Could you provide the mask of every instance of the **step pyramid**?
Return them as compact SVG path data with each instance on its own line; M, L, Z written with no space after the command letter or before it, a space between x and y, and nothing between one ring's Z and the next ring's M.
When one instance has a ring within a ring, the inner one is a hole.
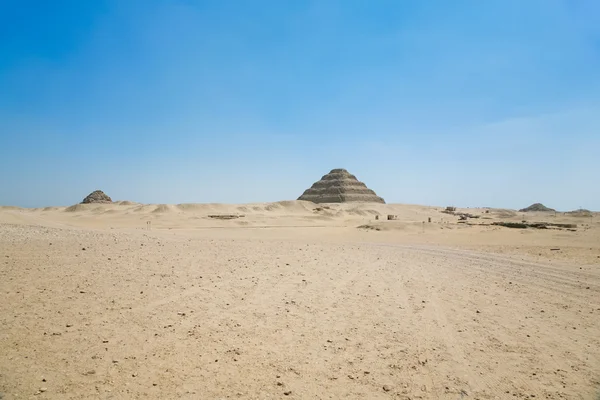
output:
M368 202L385 203L384 199L376 195L374 191L368 188L364 183L359 181L356 177L344 169L333 169L316 182L299 197L298 200L310 201L314 203L333 203L356 202Z

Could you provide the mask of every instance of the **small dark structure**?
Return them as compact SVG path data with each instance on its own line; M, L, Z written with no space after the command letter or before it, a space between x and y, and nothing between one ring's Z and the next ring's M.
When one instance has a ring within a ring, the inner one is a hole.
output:
M573 229L578 226L575 224L549 223L550 222L538 222L528 223L524 221L522 222L493 222L492 225L501 226L510 228L523 229L529 228L544 229L558 228Z
M208 217L214 219L227 220L241 218L245 217L244 215L228 214L221 214L219 215L208 215Z

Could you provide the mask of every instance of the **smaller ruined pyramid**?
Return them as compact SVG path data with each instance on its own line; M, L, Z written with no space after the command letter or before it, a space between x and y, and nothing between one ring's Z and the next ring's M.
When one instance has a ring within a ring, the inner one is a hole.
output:
M100 190L96 190L88 195L86 198L85 197L81 203L82 204L103 203L112 203L112 199L110 197Z
M366 202L385 203L384 199L376 195L376 193L361 182L353 175L344 169L333 169L316 182L299 197L298 200L310 201L314 203L334 203L357 202Z
M535 203L527 207L519 210L519 212L554 212L557 211L551 208L547 207L540 203Z

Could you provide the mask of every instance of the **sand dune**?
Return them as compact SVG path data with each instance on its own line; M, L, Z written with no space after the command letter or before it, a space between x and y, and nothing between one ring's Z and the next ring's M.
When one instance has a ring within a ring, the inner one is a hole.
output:
M460 222L459 216L442 213L443 207L391 204L317 204L301 201L234 205L218 204L141 204L123 201L110 204L92 204L32 209L0 207L0 355L0 393L6 398L89 399L104 398L236 398L495 399L514 398L591 399L597 394L600 374L600 222L597 214L529 213L487 208L456 210L477 217ZM494 221L523 221L574 223L577 229L513 229L491 225Z

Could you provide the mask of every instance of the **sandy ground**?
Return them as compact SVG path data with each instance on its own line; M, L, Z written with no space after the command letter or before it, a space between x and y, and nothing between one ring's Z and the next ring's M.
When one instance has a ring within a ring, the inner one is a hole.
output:
M145 205L127 203L36 209L0 208L0 398L71 399L324 399L523 399L596 399L600 392L600 215L585 217L539 213L525 215L508 210L462 210L482 216L465 224L435 208L407 205L333 205L327 208L303 202L244 205ZM516 229L485 225L495 221L523 220L577 223L576 231ZM226 221L208 217L217 214L244 214L241 218ZM375 220L375 215L397 214L397 221Z

